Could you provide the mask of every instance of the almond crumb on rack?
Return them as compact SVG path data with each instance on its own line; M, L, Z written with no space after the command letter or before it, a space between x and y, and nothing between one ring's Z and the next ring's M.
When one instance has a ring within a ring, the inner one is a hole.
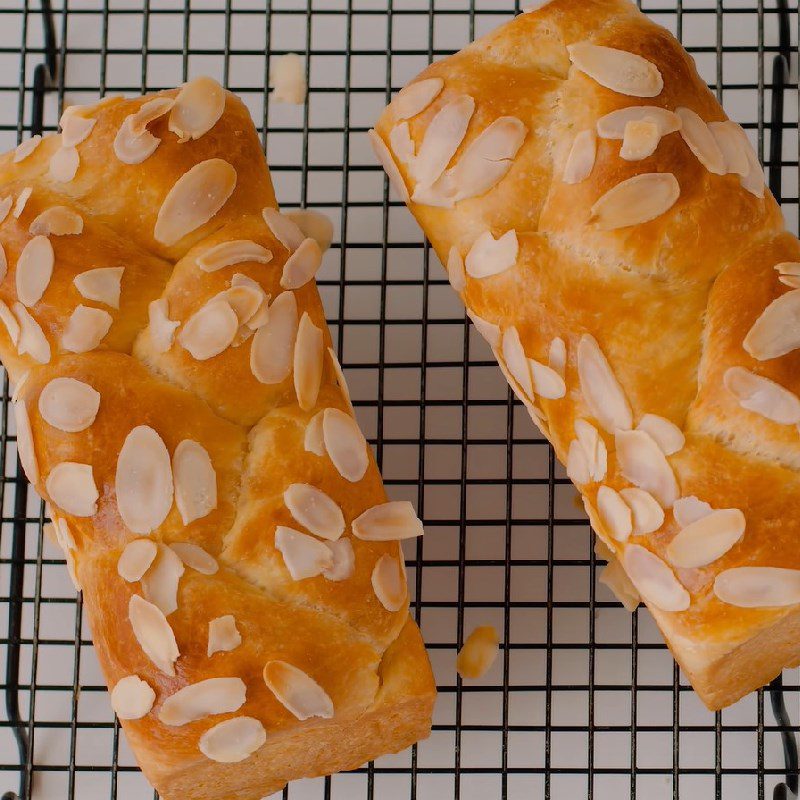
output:
M475 679L482 677L489 669L497 657L499 650L499 640L497 632L493 626L481 626L474 629L465 642L457 657L456 670L462 678Z
M272 99L277 102L301 105L305 101L307 89L303 60L298 54L288 53L276 59L270 75L270 85L273 90Z

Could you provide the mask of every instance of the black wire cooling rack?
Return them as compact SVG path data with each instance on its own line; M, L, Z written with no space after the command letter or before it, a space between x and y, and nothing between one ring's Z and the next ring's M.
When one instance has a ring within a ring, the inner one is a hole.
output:
M291 800L377 798L384 800L542 798L741 800L796 797L798 768L793 724L800 722L797 670L719 714L705 712L672 661L646 610L627 616L597 579L604 563L594 555L586 520L559 465L503 382L485 346L471 331L425 241L403 208L390 200L382 173L372 162L363 136L389 97L431 60L447 55L519 11L519 3L496 0L101 0L0 0L0 142L4 151L32 133L54 130L63 104L92 101L107 93L136 93L165 88L198 74L212 74L243 97L259 127L282 204L321 208L334 219L338 234L318 281L360 418L381 463L390 494L414 501L428 533L406 552L416 614L428 644L440 691L431 740L350 774L294 784L282 794ZM44 509L18 468L6 380L2 398L0 526L0 643L5 650L5 720L0 723L0 789L4 800L136 800L151 796L108 707L79 596L67 581L63 560L43 535ZM797 5L775 0L645 0L642 8L683 40L709 84L757 144L792 231L798 227L798 164ZM501 657L481 682L463 684L454 671L455 653L474 624L494 623L503 641ZM272 104L266 86L272 59L288 51L303 54L311 90L302 108Z

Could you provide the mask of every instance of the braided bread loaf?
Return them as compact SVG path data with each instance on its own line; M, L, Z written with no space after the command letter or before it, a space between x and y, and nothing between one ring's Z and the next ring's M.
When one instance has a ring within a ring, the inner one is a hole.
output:
M243 103L207 78L173 91L67 110L60 135L30 140L0 160L0 240L4 278L0 284L0 355L16 387L14 407L19 454L29 479L51 506L54 528L88 608L96 650L112 691L112 701L143 771L166 799L263 798L293 779L351 768L428 735L435 689L419 631L409 616L405 574L398 540L422 533L410 503L389 503L367 442L356 425L313 278L322 256L320 245L276 209L272 185L255 130Z
M795 505L800 497L800 324L800 243L786 232L779 207L764 187L764 175L744 132L727 118L678 42L625 0L551 0L426 70L390 104L371 135L375 150L400 194L429 237L478 331L488 340L507 379L568 469L612 562L607 578L633 607L643 597L693 685L710 709L722 708L800 660L800 521Z

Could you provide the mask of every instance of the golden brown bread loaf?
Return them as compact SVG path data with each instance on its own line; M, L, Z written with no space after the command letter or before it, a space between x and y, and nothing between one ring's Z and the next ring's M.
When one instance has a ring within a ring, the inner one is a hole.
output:
M744 132L728 119L678 42L625 0L551 0L427 69L390 104L371 135L377 155L432 243L481 334L489 341L505 374L582 492L589 515L613 562L607 577L629 604L642 595L695 689L711 709L722 708L800 661L800 516L800 439L800 243L786 231L779 207L764 186L763 172Z
M409 503L389 504L368 445L354 419L313 278L322 249L279 212L254 126L241 102L206 78L181 89L134 100L113 99L66 113L61 135L25 143L0 159L0 264L0 355L16 388L15 415L20 456L32 483L50 504L55 532L86 601L97 651L120 719L143 771L166 799L263 798L293 779L348 769L428 735L435 689L420 634L410 617L399 539L423 532Z

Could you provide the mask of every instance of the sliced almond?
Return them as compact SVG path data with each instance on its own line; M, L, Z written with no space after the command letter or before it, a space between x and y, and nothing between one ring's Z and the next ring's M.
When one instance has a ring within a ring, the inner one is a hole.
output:
M206 516L217 507L217 489L216 474L207 450L195 441L187 439L180 442L173 453L172 468L174 478L175 500L184 525Z
M277 526L275 533L275 548L282 554L285 565L293 580L297 581L321 575L324 571L333 567L333 554L326 544L313 537L285 526Z
M173 480L169 454L165 444L157 432L149 426L142 425L133 428L127 436L119 454L116 467L115 486L117 504L120 516L127 528L135 533L148 534L157 529L166 518L172 506L173 494Z
M180 579L184 573L185 569L181 560L173 550L163 544L159 544L157 558L141 580L143 594L146 600L159 608L164 615L168 616L178 608L178 601L177 597Z
M708 127L714 138L723 156L727 173L734 173L743 177L747 176L750 170L750 165L745 147L742 142L739 125L728 120L721 122L709 122Z
M329 346L327 350L331 364L336 380L336 382L351 413L355 414L348 385L341 365L333 349Z
M323 252L330 248L334 233L333 224L328 215L306 208L286 212L284 216L295 223L304 236L315 240Z
M149 332L152 343L157 353L163 353L169 350L173 342L175 331L179 326L180 322L169 319L168 312L168 301L164 297L150 302L148 307L149 321Z
M620 490L620 495L632 511L633 535L645 535L657 531L663 524L665 516L662 508L651 494L640 488L631 487Z
M680 583L668 565L652 552L636 544L627 544L623 554L623 565L632 582L645 601L666 612L679 612L688 609L691 601L689 593Z
M373 128L368 131L368 136L371 146L376 157L383 168L390 185L401 200L407 204L410 200L409 193L401 173L395 162L391 152L381 137Z
M73 281L80 294L86 299L103 303L118 310L120 299L122 277L125 267L106 267L93 269L76 275Z
M466 272L473 278L480 279L492 276L503 272L515 266L518 257L519 247L516 231L512 230L508 231L497 239L493 237L491 231L486 230L475 241L466 256L465 263Z
M611 189L598 199L592 207L590 220L601 230L612 230L642 224L653 220L665 213L676 203L680 195L680 188L675 176L670 173L643 173L623 181Z
M97 502L99 494L95 484L91 465L69 462L61 462L51 470L46 480L46 488L50 501L65 512L77 517L89 517L97 514Z
M712 513L713 509L708 503L700 500L695 496L688 496L677 499L673 506L673 517L680 527L686 527L705 516Z
M298 328L293 358L293 369L295 390L300 408L305 411L309 411L315 406L320 389L323 370L323 331L312 322L308 313L304 312Z
M648 120L656 124L661 137L680 130L681 126L681 119L674 112L655 106L628 106L609 113L598 119L596 127L598 136L606 139L619 140L624 139L626 127L629 122L636 122Z
M301 525L316 536L334 541L338 539L344 533L345 523L341 509L329 496L320 490L308 484L300 483L293 483L285 491L283 497L286 505L293 518Z
M68 433L80 432L93 424L99 409L101 395L87 383L69 377L59 377L49 381L39 395L38 406L41 416L49 425Z
M254 314L246 320L246 327L254 331L259 328L267 322L269 318L269 303L270 295L266 294L261 284L246 275L239 273L235 273L231 280L231 288L246 287L257 292L260 299L258 307Z
M362 479L369 465L368 448L366 441L357 423L352 416L334 408L326 408L322 414L322 432L324 448L340 475L350 482L357 482Z
M113 319L110 314L103 310L78 304L71 314L61 338L61 347L66 351L78 353L87 352L97 348L110 329Z
M306 238L289 257L284 265L280 283L281 287L285 289L299 289L314 278L321 264L322 258L322 251L318 243L313 238Z
M502 356L508 371L516 382L523 395L528 398L533 398L533 385L529 361L525 354L518 330L511 325L503 332L502 349Z
M714 584L714 593L723 602L737 607L748 608L760 608L783 607L800 603L800 570L774 567L751 566L734 568L722 572L716 576Z
M251 345L250 362L251 371L258 381L265 384L276 384L282 382L291 372L298 327L297 304L293 292L283 292L277 296L269 307L269 319L256 331Z
M656 151L661 138L659 126L653 121L645 119L643 120L631 121L627 123L619 156L624 160L631 161L639 161L649 157Z
M389 136L389 144L393 153L402 164L410 165L415 157L415 145L410 133L408 122L402 122L391 129Z
M607 447L602 437L594 426L585 420L579 419L574 422L574 428L578 442L583 450L590 480L597 481L603 481L607 471ZM584 483L589 482L587 479Z
M395 541L422 536L424 532L422 523L417 516L412 504L408 501L392 501L374 506L364 512L352 522L352 531L354 536L365 541Z
M301 721L314 717L329 719L334 716L334 707L330 697L315 680L298 668L284 661L273 660L264 665L263 676L265 683L282 705Z
M407 597L407 589L402 568L397 558L384 554L378 559L372 572L371 581L376 597L384 608L391 613L399 611L403 606Z
M132 583L141 580L154 561L158 553L158 545L150 539L136 539L126 545L117 562L117 573L126 581Z
M618 430L615 436L617 461L622 475L633 484L652 494L663 508L670 508L679 496L677 480L662 450L648 434L640 430Z
M633 527L632 514L631 510L620 494L611 487L603 485L598 489L597 498L597 507L600 518L605 528L612 537L618 541L625 541L630 537Z
M15 278L17 297L22 304L28 307L32 307L40 300L52 277L54 262L54 251L50 241L46 236L38 235L26 243L17 261Z
M157 668L167 675L175 677L174 663L180 655L173 631L163 613L154 605L138 595L133 595L130 599L128 608L129 618L134 635L144 652Z
M601 85L617 93L638 97L654 97L660 94L663 88L663 79L656 65L639 55L616 49L584 42L580 42L568 46L569 57L573 65Z
M685 107L676 108L676 114L680 117L682 124L679 132L689 148L708 171L718 175L724 175L727 171L724 157L715 137L704 120L694 111Z
M152 122L168 113L174 106L175 100L170 97L158 95L144 102L135 113L129 116L132 133L137 135L143 133L148 125Z
M740 406L776 423L784 425L792 425L800 423L800 399L793 393L776 383L762 376L757 375L742 367L732 367L725 371L723 381L726 389L735 396Z
M235 189L237 178L235 169L227 162L218 158L212 158L198 163L180 177L168 193L159 210L154 230L154 238L163 245L171 246L212 219L225 204Z
M331 567L323 570L323 575L327 580L338 582L349 579L354 574L355 568L355 555L350 539L343 537L336 541L324 543L332 553L333 563Z
M36 149L42 141L42 136L36 133L35 135L26 140L22 141L16 148L14 152L13 163L18 163L29 157Z
M14 201L11 195L9 195L0 200L0 223L2 223L7 217L12 207Z
M188 319L178 335L178 342L197 360L207 360L220 354L230 346L239 328L239 320L231 305L221 299L207 303Z
M577 364L581 390L588 409L606 431L613 434L618 429L627 430L632 427L632 413L626 396L596 340L590 334L584 334L580 339L577 350Z
M32 430L26 404L23 400L17 400L13 405L16 431L18 456L29 482L35 486L39 479L38 461L36 455Z
M76 235L81 233L83 229L83 220L80 215L64 206L53 206L40 213L30 224L29 231L34 236L45 236Z
M559 399L565 396L566 392L566 385L561 375L552 368L533 359L529 359L529 364L533 381L534 391L536 395L545 399Z
M155 701L155 692L145 681L135 675L130 675L118 681L111 692L111 702L112 708L120 720L132 720L141 719L149 713Z
M548 358L549 366L563 378L565 377L566 365L567 359L566 344L563 339L559 337L555 337L551 342L549 349Z
M399 120L409 119L419 114L426 109L441 92L445 83L441 78L435 77L411 83L404 87L392 101L390 108L395 118Z
M266 740L266 732L261 722L257 719L242 716L230 719L220 723L204 732L201 736L199 742L199 749L210 760L221 763L237 763L243 761L263 746Z
M599 581L608 587L625 609L631 613L636 610L641 601L641 597L617 558L612 556L608 560L608 564L604 567L599 577Z
M800 262L782 262L775 265L774 269L779 273L779 281L795 289L800 288Z
M745 531L745 516L739 509L720 509L702 517L682 529L670 542L666 551L667 558L674 566L691 569L705 566L720 558L732 548L742 537Z
M231 614L213 619L209 622L207 655L209 658L217 652L229 652L234 650L242 643L242 638L236 626L235 618Z
M685 444L685 437L680 428L666 418L653 414L645 414L636 426L637 430L645 431L659 446L665 455L671 455L681 450Z
M224 242L211 248L198 257L196 261L201 270L210 273L226 267L246 262L252 262L265 264L271 262L273 255L269 250L251 240L234 240L232 241Z
M457 247L452 247L449 252L447 263L447 267L448 279L451 286L457 293L463 292L466 287L466 276L464 262Z
M304 103L307 91L306 72L303 59L297 53L287 53L274 59L270 70L269 83L273 90L271 97L274 102L299 105Z
M21 303L15 302L13 306L13 311L19 324L20 331L17 345L18 355L29 354L35 361L41 364L49 363L51 354L49 343L38 323Z
M12 344L17 346L19 342L20 332L20 324L14 316L10 308L4 302L0 301L0 319L5 327Z
M457 656L456 669L459 675L465 679L477 679L483 676L490 668L495 661L499 653L499 640L496 629L491 626L481 626L474 629L467 638Z
M792 290L780 296L770 303L757 319L745 337L742 346L751 356L761 361L768 360L782 356L800 347L800 290Z
M215 558L202 548L195 544L186 542L178 542L170 545L170 547L175 553L184 565L204 575L212 575L217 573L219 569L219 565Z
M233 712L239 709L246 702L246 685L240 677L215 677L190 684L177 691L165 699L158 713L158 720L166 726L181 726L208 716Z
M76 549L76 543L71 530L66 520L62 518L54 518L54 524L56 539L65 552Z
M7 273L7 269L8 265L7 258L5 252L1 243L0 244L0 282L4 279Z
M569 184L577 184L588 178L594 167L596 156L596 136L590 128L579 132L574 139L567 158L562 176L563 182Z
M297 224L286 215L274 208L267 207L262 210L262 214L264 221L271 233L288 251L293 252L304 242L307 237Z
M742 141L745 154L748 160L749 168L746 176L741 177L740 181L743 188L758 198L763 199L765 192L765 178L763 169L758 157L743 129L739 129L741 134Z
M570 444L568 451L566 463L566 471L569 478L575 485L579 487L589 483L592 479L589 465L585 451L577 439L575 439Z
M153 154L162 141L153 135L145 128L137 133L133 130L134 120L134 114L124 119L115 137L113 145L114 152L118 160L124 164L131 165L142 163Z
M309 421L306 427L304 438L304 449L309 452L321 457L325 455L325 447L323 425L323 419L325 408L315 414Z
M222 116L225 106L225 92L221 85L211 78L202 76L184 84L177 96L170 112L168 123L169 130L177 135L181 142L198 139L210 130Z
M23 212L29 199L30 199L33 190L31 186L27 186L20 192L15 201L12 214L17 219L19 219ZM41 233L44 231L29 231L32 233ZM81 221L81 229L82 227L82 219Z
M498 326L482 318L470 309L466 309L466 313L478 332L493 349L499 348L501 341L501 330Z
M92 131L97 121L95 118L87 118L75 113L63 113L59 124L62 130L61 135L61 141L62 147L75 147L86 139Z
M49 178L55 182L66 183L73 180L77 172L80 162L79 156L76 148L62 146L52 156L49 163Z

